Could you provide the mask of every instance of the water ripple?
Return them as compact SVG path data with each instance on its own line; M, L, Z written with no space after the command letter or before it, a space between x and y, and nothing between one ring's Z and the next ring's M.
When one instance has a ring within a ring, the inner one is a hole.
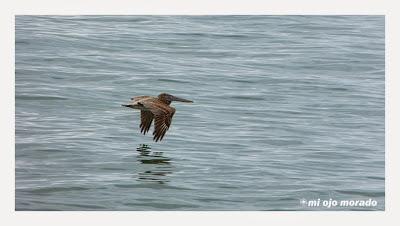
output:
M298 204L300 198L322 198L348 199L371 198L378 200L378 206L367 210L385 210L385 16L264 16L260 15L220 16L94 16L16 16L15 21L15 202L17 210L306 210ZM163 92L194 100L193 104L171 103L176 110L171 126L162 142L154 143L151 134L140 135L140 112L120 107L133 96L156 95Z

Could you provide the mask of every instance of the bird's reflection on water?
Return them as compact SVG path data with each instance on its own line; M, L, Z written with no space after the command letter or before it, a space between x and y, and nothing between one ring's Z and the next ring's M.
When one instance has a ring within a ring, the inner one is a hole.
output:
M138 161L144 166L145 171L138 173L138 180L145 182L154 182L162 184L169 182L167 175L172 173L171 159L163 156L163 152L159 152L151 151L151 146L144 144L140 144L136 150L140 153L138 157Z

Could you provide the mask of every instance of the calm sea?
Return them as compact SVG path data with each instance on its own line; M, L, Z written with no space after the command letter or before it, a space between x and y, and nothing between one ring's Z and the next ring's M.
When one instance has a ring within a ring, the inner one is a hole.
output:
M15 210L374 210L385 210L385 148L384 144L385 88L385 16L16 16L15 69L15 134L16 138L15 153ZM120 106L136 95L157 95L163 92L192 100L194 104L172 103L176 110L171 127L162 142L153 142L151 134L144 136L139 132L140 112ZM371 200L377 205L366 207L347 206L325 207L321 202L329 199L333 201L350 200ZM321 205L309 207L308 202L320 199Z

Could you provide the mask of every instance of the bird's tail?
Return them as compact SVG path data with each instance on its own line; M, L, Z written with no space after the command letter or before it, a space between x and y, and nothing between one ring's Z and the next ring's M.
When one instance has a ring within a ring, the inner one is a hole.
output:
M122 104L121 106L127 107L131 107L133 105L127 104Z

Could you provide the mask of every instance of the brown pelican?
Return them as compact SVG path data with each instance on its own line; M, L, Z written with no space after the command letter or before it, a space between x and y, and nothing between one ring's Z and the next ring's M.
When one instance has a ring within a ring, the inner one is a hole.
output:
M153 140L157 141L162 140L166 132L169 128L171 124L172 118L175 112L175 108L169 106L172 101L178 101L192 103L194 102L192 101L181 98L165 93L161 93L158 97L146 96L139 96L131 98L131 102L123 106L141 110L141 125L140 123L141 132L144 134L149 131L154 118L155 123L153 135L154 135Z

